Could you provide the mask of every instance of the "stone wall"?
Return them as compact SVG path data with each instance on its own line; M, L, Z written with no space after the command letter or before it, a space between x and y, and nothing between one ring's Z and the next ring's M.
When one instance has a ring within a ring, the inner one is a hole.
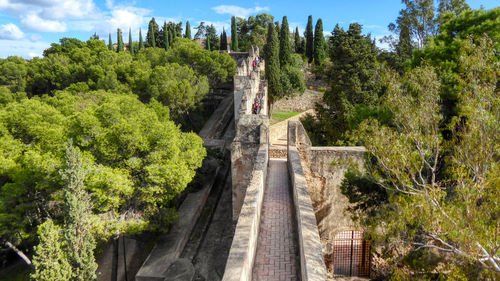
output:
M293 133L297 124L301 124L298 122L290 121L290 131L293 132L288 135L288 144L287 148L288 152L288 169L292 185L294 203L296 215L298 231L300 256L301 280L316 281L322 281L327 280L326 267L323 259L322 250L315 214L311 201L311 197L309 191L299 152L296 146L296 138Z
M344 174L347 170L349 165L356 165L362 169L366 149L363 147L313 147L309 138L304 128L300 122L291 122L289 133L289 143L291 138L296 141L296 145L300 152L301 161L304 168L308 189L310 194L316 218L323 249L323 255L330 260L332 256L333 250L332 244L336 234L345 230L357 230L358 226L351 220L350 215L344 211L349 205L348 199L341 193L340 186L344 178Z

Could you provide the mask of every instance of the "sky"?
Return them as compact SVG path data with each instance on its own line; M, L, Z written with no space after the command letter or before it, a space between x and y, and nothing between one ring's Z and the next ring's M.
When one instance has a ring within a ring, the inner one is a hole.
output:
M287 0L251 2L247 1L215 1L197 0L193 1L177 0L70 0L0 0L0 58L15 55L28 58L42 55L43 51L53 43L64 37L76 38L85 41L95 32L103 39L107 40L109 32L115 42L117 28L123 29L123 39L127 42L129 27L134 41L138 40L139 27L146 33L148 23L152 16L161 24L165 21L184 22L189 21L193 29L202 21L214 25L219 33L225 28L229 33L231 16L245 17L265 12L273 15L279 22L286 14L291 29L298 27L300 32L304 32L308 15L312 15L314 25L318 18L322 18L325 35L329 35L337 23L346 29L352 21L362 24L364 33L369 33L377 39L390 34L387 28L388 24L394 21L403 7L400 0L323 0L317 1ZM486 9L500 6L500 0L468 0L467 3L476 10L482 6Z

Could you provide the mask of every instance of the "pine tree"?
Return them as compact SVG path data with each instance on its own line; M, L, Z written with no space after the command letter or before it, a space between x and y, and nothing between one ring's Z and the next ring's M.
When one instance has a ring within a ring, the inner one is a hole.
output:
M286 15L284 16L282 21L280 39L280 66L281 68L286 65L290 65L292 62L292 54L290 42L289 28Z
M315 27L314 42L314 63L317 65L321 65L324 60L326 55L325 52L325 43L323 33L323 26L321 18L319 19L318 19Z
M129 51L132 56L134 55L133 44L131 33L131 28L129 28Z
M269 22L268 27L267 42L264 49L265 61L265 75L268 82L269 103L271 104L278 100L282 92L281 87L280 76L279 49L279 43L277 33L275 30L275 25Z
M118 27L117 32L117 52L123 52L124 50L124 46L123 41L121 28L120 30Z
M239 48L238 45L238 37L237 30L236 19L234 15L231 20L231 50L237 52Z
M158 26L156 22L154 16L150 21L148 25L148 30L146 38L146 40L148 47L155 47L157 46L156 41L157 43L157 38L159 35Z
M108 49L112 51L113 51L113 46L110 32L109 34L108 45Z
M295 52L299 54L303 53L302 52L302 44L299 32L298 27L296 27L295 34L294 33L294 38Z
M65 182L65 186L63 190L65 207L65 226L64 237L67 243L69 259L70 263L73 268L73 280L80 281L87 281L96 279L97 264L94 257L94 251L96 243L90 231L91 228L90 219L92 208L91 202L87 193L84 188L84 182L87 172L83 167L81 155L78 149L73 147L71 140L66 148L66 167L61 173L61 177Z
M39 245L34 247L35 254L33 258L33 264L35 271L31 276L31 280L42 281L63 281L70 280L72 275L72 269L69 263L63 247L60 234L60 229L55 225L51 219L49 219L38 227L37 235L38 233Z
M186 22L185 38L192 40L190 39L192 39L191 34L191 29L189 21Z
M306 43L305 53L307 58L309 59L309 63L311 63L313 59L314 35L313 32L312 16L311 15L308 17L308 21L305 33Z
M139 33L139 50L143 49L144 47L142 35L142 32L140 28Z

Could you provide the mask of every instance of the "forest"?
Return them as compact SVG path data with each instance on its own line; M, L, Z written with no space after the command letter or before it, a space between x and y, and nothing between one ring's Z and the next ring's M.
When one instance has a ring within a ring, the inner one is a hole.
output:
M436 6L432 0L403 0L404 8L388 27L393 34L382 39L389 49L378 48L373 36L363 33L363 26L355 21L346 28L337 25L324 36L322 20L309 16L304 34L289 24L285 15L279 23L271 14L262 13L246 18L232 16L230 35L201 21L192 37L190 23L165 22L161 27L152 17L144 41L140 30L138 43L130 39L124 44L120 28L104 42L95 34L87 41L65 37L44 51L43 57L28 60L15 56L0 60L0 258L5 263L15 253L31 267L29 273L31 280L95 280L97 266L94 255L102 244L124 233L165 232L177 218L176 201L193 179L207 153L192 121L203 109L203 102L219 84L231 82L237 64L226 51L247 51L252 45L262 49L271 107L274 102L303 93L306 88L306 70L327 85L321 102L316 105L316 114L301 119L314 145L363 146L368 150L364 169L350 168L342 185L342 191L351 204L347 212L367 233L370 240L381 250L374 254L386 264L379 280L499 280L500 269L500 9L473 9L463 0L440 0Z

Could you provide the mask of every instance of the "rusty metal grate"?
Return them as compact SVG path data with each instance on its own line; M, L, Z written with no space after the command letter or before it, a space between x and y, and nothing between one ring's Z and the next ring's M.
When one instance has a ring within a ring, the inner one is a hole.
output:
M349 230L351 231L345 231L338 233L335 237L333 245L333 271L335 276L345 276L370 277L370 245L369 241L363 239L363 232Z

